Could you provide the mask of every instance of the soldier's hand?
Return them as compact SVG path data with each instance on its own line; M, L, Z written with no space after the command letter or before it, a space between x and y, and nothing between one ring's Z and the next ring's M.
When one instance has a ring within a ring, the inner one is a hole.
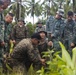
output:
M43 66L44 64L45 66L45 59L40 59L40 60Z
M49 46L53 47L53 43L54 42L50 41L48 42L48 46Z
M71 43L71 48L75 46L75 44L73 43Z
M16 44L16 41L15 40L11 41L15 44Z

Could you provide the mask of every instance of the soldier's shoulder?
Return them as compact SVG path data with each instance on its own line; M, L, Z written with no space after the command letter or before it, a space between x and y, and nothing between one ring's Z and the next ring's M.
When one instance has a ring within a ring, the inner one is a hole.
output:
M25 38L27 39L24 39L20 42L26 44L30 44L31 39L29 38Z

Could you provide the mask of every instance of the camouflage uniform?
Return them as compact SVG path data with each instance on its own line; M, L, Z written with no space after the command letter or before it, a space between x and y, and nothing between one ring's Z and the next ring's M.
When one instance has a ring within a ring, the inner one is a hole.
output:
M4 33L4 39L5 45L4 49L5 53L8 52L9 52L10 47L10 43L11 35L12 25L4 21L5 26Z
M39 52L42 58L43 55L42 52L48 51L48 46L46 40L44 40L44 41L39 43L38 48Z
M23 25L21 28L19 25L17 25L15 26L14 27L12 31L12 35L11 36L12 40L15 40L16 41L16 45L17 44L23 39L27 37L27 30L26 26Z
M39 61L40 63L40 58L41 58L37 49L36 45L33 45L31 41L31 39L23 39L22 41L18 43L11 54L11 58L12 58L14 63L15 63L14 66L19 66L21 64L25 66L27 70L28 70L30 66L32 63L37 64ZM15 62L15 61L16 61L17 62Z
M50 16L46 23L46 30L48 34L49 32L52 33L53 29L53 25L54 17L52 16Z
M53 32L52 33L52 37L53 45L55 49L56 50L60 50L60 48L59 41L63 42L63 32L64 26L65 24L63 19L54 19L53 26L54 24Z
M72 54L71 49L70 45L76 32L75 30L75 26L76 26L74 21L72 19L71 21L67 21L65 22L64 35L64 44L66 48L71 55L71 52Z
M4 41L4 24L3 15L0 11L0 40L3 41Z
M0 11L0 66L1 64L3 51L3 47L2 49L1 43L4 41L4 24L3 19L3 15Z
M53 27L54 27L53 23L54 21L54 17L52 16L50 16L46 23L46 28L48 39L49 40L51 40L51 34L53 31Z

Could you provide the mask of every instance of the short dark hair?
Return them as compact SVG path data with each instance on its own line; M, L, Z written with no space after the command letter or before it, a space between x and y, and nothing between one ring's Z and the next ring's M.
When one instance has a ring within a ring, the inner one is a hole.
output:
M8 16L9 14L12 18L14 15L13 13L8 13Z
M34 33L31 37L32 39L35 38L39 40L41 40L42 39L39 33Z
M73 16L75 14L71 11L68 11L67 15L69 16Z

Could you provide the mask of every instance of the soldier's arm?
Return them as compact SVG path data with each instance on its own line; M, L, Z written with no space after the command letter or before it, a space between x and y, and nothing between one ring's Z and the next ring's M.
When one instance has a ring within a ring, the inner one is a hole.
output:
M40 61L41 58L39 53L35 50L32 49L27 51L29 57L32 62L36 62Z
M33 63L38 63L39 62L43 64L41 65L45 65L45 59L42 59L38 51L34 49L35 50L28 50L28 55L30 59Z

